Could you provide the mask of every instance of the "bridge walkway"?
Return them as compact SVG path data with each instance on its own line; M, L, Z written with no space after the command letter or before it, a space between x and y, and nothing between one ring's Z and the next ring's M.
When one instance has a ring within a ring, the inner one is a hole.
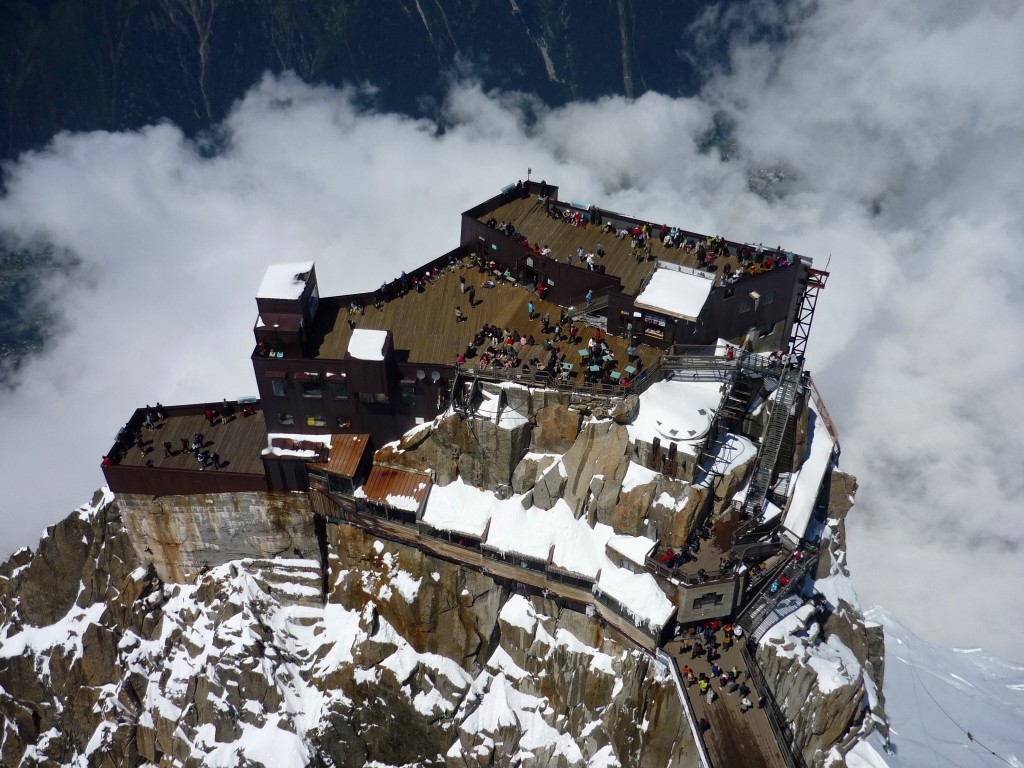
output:
M710 706L695 684L684 688L697 720L706 719L711 726L702 736L712 765L716 768L730 768L737 765L746 768L786 768L789 764L780 747L769 720L767 710L758 706L758 693L737 642L729 650L723 652L717 662L726 671L734 666L739 670L738 682L752 688L748 697L755 707L743 714L739 705L741 698L739 691L731 694L720 688L716 680L712 686L719 696ZM664 647L680 670L687 664L698 674L704 672L711 677L711 665L705 658L691 659L691 654L682 654L680 640L673 640Z

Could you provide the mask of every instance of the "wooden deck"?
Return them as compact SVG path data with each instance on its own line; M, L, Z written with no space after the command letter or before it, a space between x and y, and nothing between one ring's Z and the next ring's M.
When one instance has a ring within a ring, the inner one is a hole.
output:
M398 360L425 364L455 364L458 353L464 353L478 330L485 324L515 331L521 336L533 336L537 342L536 349L520 349L520 357L527 362L534 357L544 360L543 342L552 335L543 334L541 319L546 313L554 324L559 319L560 307L550 302L538 300L536 293L514 284L497 284L492 288L479 287L492 275L482 273L476 268L462 266L449 269L419 293L412 291L388 302L379 310L372 306L365 307L364 315L350 314L347 305L335 308L324 301L313 333L319 359L344 359L351 333L350 319L360 328L375 330L391 330ZM556 342L566 360L575 364L574 375L581 376L577 349L585 346L592 333L578 320L582 343ZM605 336L615 356L620 373L627 364L627 340ZM637 351L647 367L661 355L658 349L641 344ZM468 294L460 290L459 276L465 277L467 287L475 286L475 306L470 307ZM535 318L529 321L527 304L532 300L535 305ZM454 312L458 305L467 319L457 323ZM478 358L468 358L467 362L474 366Z
M597 243L601 242L607 256L596 261L605 265L606 273L620 278L625 294L636 295L642 283L655 268L657 261L645 261L638 263L632 254L630 238L621 239L597 226L577 227L548 216L545 205L535 197L514 200L494 210L480 220L485 221L491 218L512 223L529 241L552 249L552 257L564 263L570 254L576 264L577 250L582 246L586 252L595 252ZM651 238L652 256L663 261L694 267L698 264L693 254L678 248L665 248L657 238Z
M190 446L196 433L203 434L205 450L210 454L217 452L224 472L265 475L260 451L266 446L266 430L262 412L258 410L252 415L244 417L238 409L226 422L220 418L211 426L201 411L193 413L179 413L180 409L171 408L165 421L158 422L152 430L142 427L141 433L146 449L145 457L133 444L120 464L124 466L145 467L148 459L155 468L215 472L219 471L210 466L201 471L193 453L181 450L180 439L185 438ZM166 457L163 445L166 440L172 444L172 456Z
M739 766L746 768L786 768L787 762L780 749L765 711L757 707L758 696L737 643L730 650L723 652L717 662L721 668L728 670L735 666L739 671L738 682L747 684L752 690L748 697L755 707L744 714L739 705L741 697L739 691L730 694L720 688L716 680L712 687L719 696L710 705L700 693L696 684L688 688L684 687L697 719L706 718L711 727L704 735L704 742L713 766L720 768ZM698 674L704 672L711 677L711 664L703 658L692 660L690 654L681 655L679 640L672 640L665 649L676 661L678 668L688 665Z

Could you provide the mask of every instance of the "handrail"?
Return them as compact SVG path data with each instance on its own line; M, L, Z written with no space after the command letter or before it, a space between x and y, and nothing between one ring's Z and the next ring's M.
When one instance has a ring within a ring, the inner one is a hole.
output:
M807 768L802 754L795 746L796 742L795 737L790 731L788 720L784 718L771 690L753 656L749 651L746 643L740 643L741 654L746 664L749 676L762 699L767 705L764 710L771 728L785 760L789 768Z
M457 368L457 373L483 380L515 382L528 386L539 386L564 392L574 395L581 395L595 398L612 399L624 397L636 389L632 385L627 388L599 383L590 384L582 383L567 383L561 382L546 371L525 371L521 368L509 369L497 369L466 367L460 364Z
M809 376L807 384L814 404L824 421L826 427L833 440L837 443L839 442L839 435L838 430L833 421L821 395L813 379Z
M687 586L709 586L719 583L724 583L735 580L737 571L734 565L731 569L720 569L713 571L706 571L704 581L675 569L669 568L650 555L645 560L645 568L653 575L659 575L667 579L673 579L681 582Z
M684 710L696 745L702 768L713 768L703 738L703 733L700 731L692 705L683 686L680 673L674 659L662 648L657 648L656 657L664 663L668 668L675 684L679 697L682 701Z

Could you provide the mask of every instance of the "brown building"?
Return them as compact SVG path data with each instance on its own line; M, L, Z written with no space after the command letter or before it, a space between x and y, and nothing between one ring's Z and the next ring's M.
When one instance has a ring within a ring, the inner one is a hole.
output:
M209 473L179 441L192 435L153 434L150 451L134 456L133 445L147 414L140 408L105 461L107 480L115 491L162 494L258 488L300 490L309 486L309 468L322 479L335 462L330 435L364 435L350 475L339 481L351 484L364 476L372 452L446 409L459 370L482 368L494 339L480 343L482 329L493 327L516 352L504 369L510 375L527 371L541 384L619 395L643 367L651 368L663 353L699 352L723 338L753 351L789 346L811 273L810 260L791 253L742 244L604 210L584 202L559 200L559 189L543 182L514 185L462 214L460 246L375 291L321 298L312 261L271 266L257 290L256 345L251 356L260 402L236 405L231 415L208 422L226 444L251 455L229 457L235 470L222 466ZM192 419L176 431L198 430L212 405L175 408L174 418ZM606 361L588 360L586 340L600 331L609 349ZM281 448L301 434L320 437L319 447ZM160 449L165 437L173 443L173 456Z

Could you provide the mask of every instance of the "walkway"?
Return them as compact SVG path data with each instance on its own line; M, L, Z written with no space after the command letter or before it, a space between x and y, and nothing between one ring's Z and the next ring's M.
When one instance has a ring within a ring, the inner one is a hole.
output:
M496 559L484 557L481 550L458 545L437 537L421 534L417 528L370 514L360 513L350 499L312 491L309 496L313 511L331 523L353 525L381 538L416 548L427 554L486 574L513 584L521 584L546 593L563 603L579 607L592 606L599 617L609 626L638 646L652 653L657 647L657 641L637 627L634 623L597 599L591 590L568 584L549 578L546 573L519 567Z
M731 649L722 653L717 663L725 670L735 667L740 671L738 682L747 684L752 689L749 698L756 706L746 713L741 713L739 702L741 697L738 691L732 694L720 689L717 681L712 685L720 697L708 706L705 696L701 696L696 685L685 689L697 720L704 718L712 725L704 735L704 741L714 768L786 768L787 762L781 751L768 719L766 711L757 707L757 693L738 645L734 643ZM689 654L680 654L680 640L673 640L664 647L680 669L687 664L698 674L704 671L710 678L712 665L703 658L692 660Z

